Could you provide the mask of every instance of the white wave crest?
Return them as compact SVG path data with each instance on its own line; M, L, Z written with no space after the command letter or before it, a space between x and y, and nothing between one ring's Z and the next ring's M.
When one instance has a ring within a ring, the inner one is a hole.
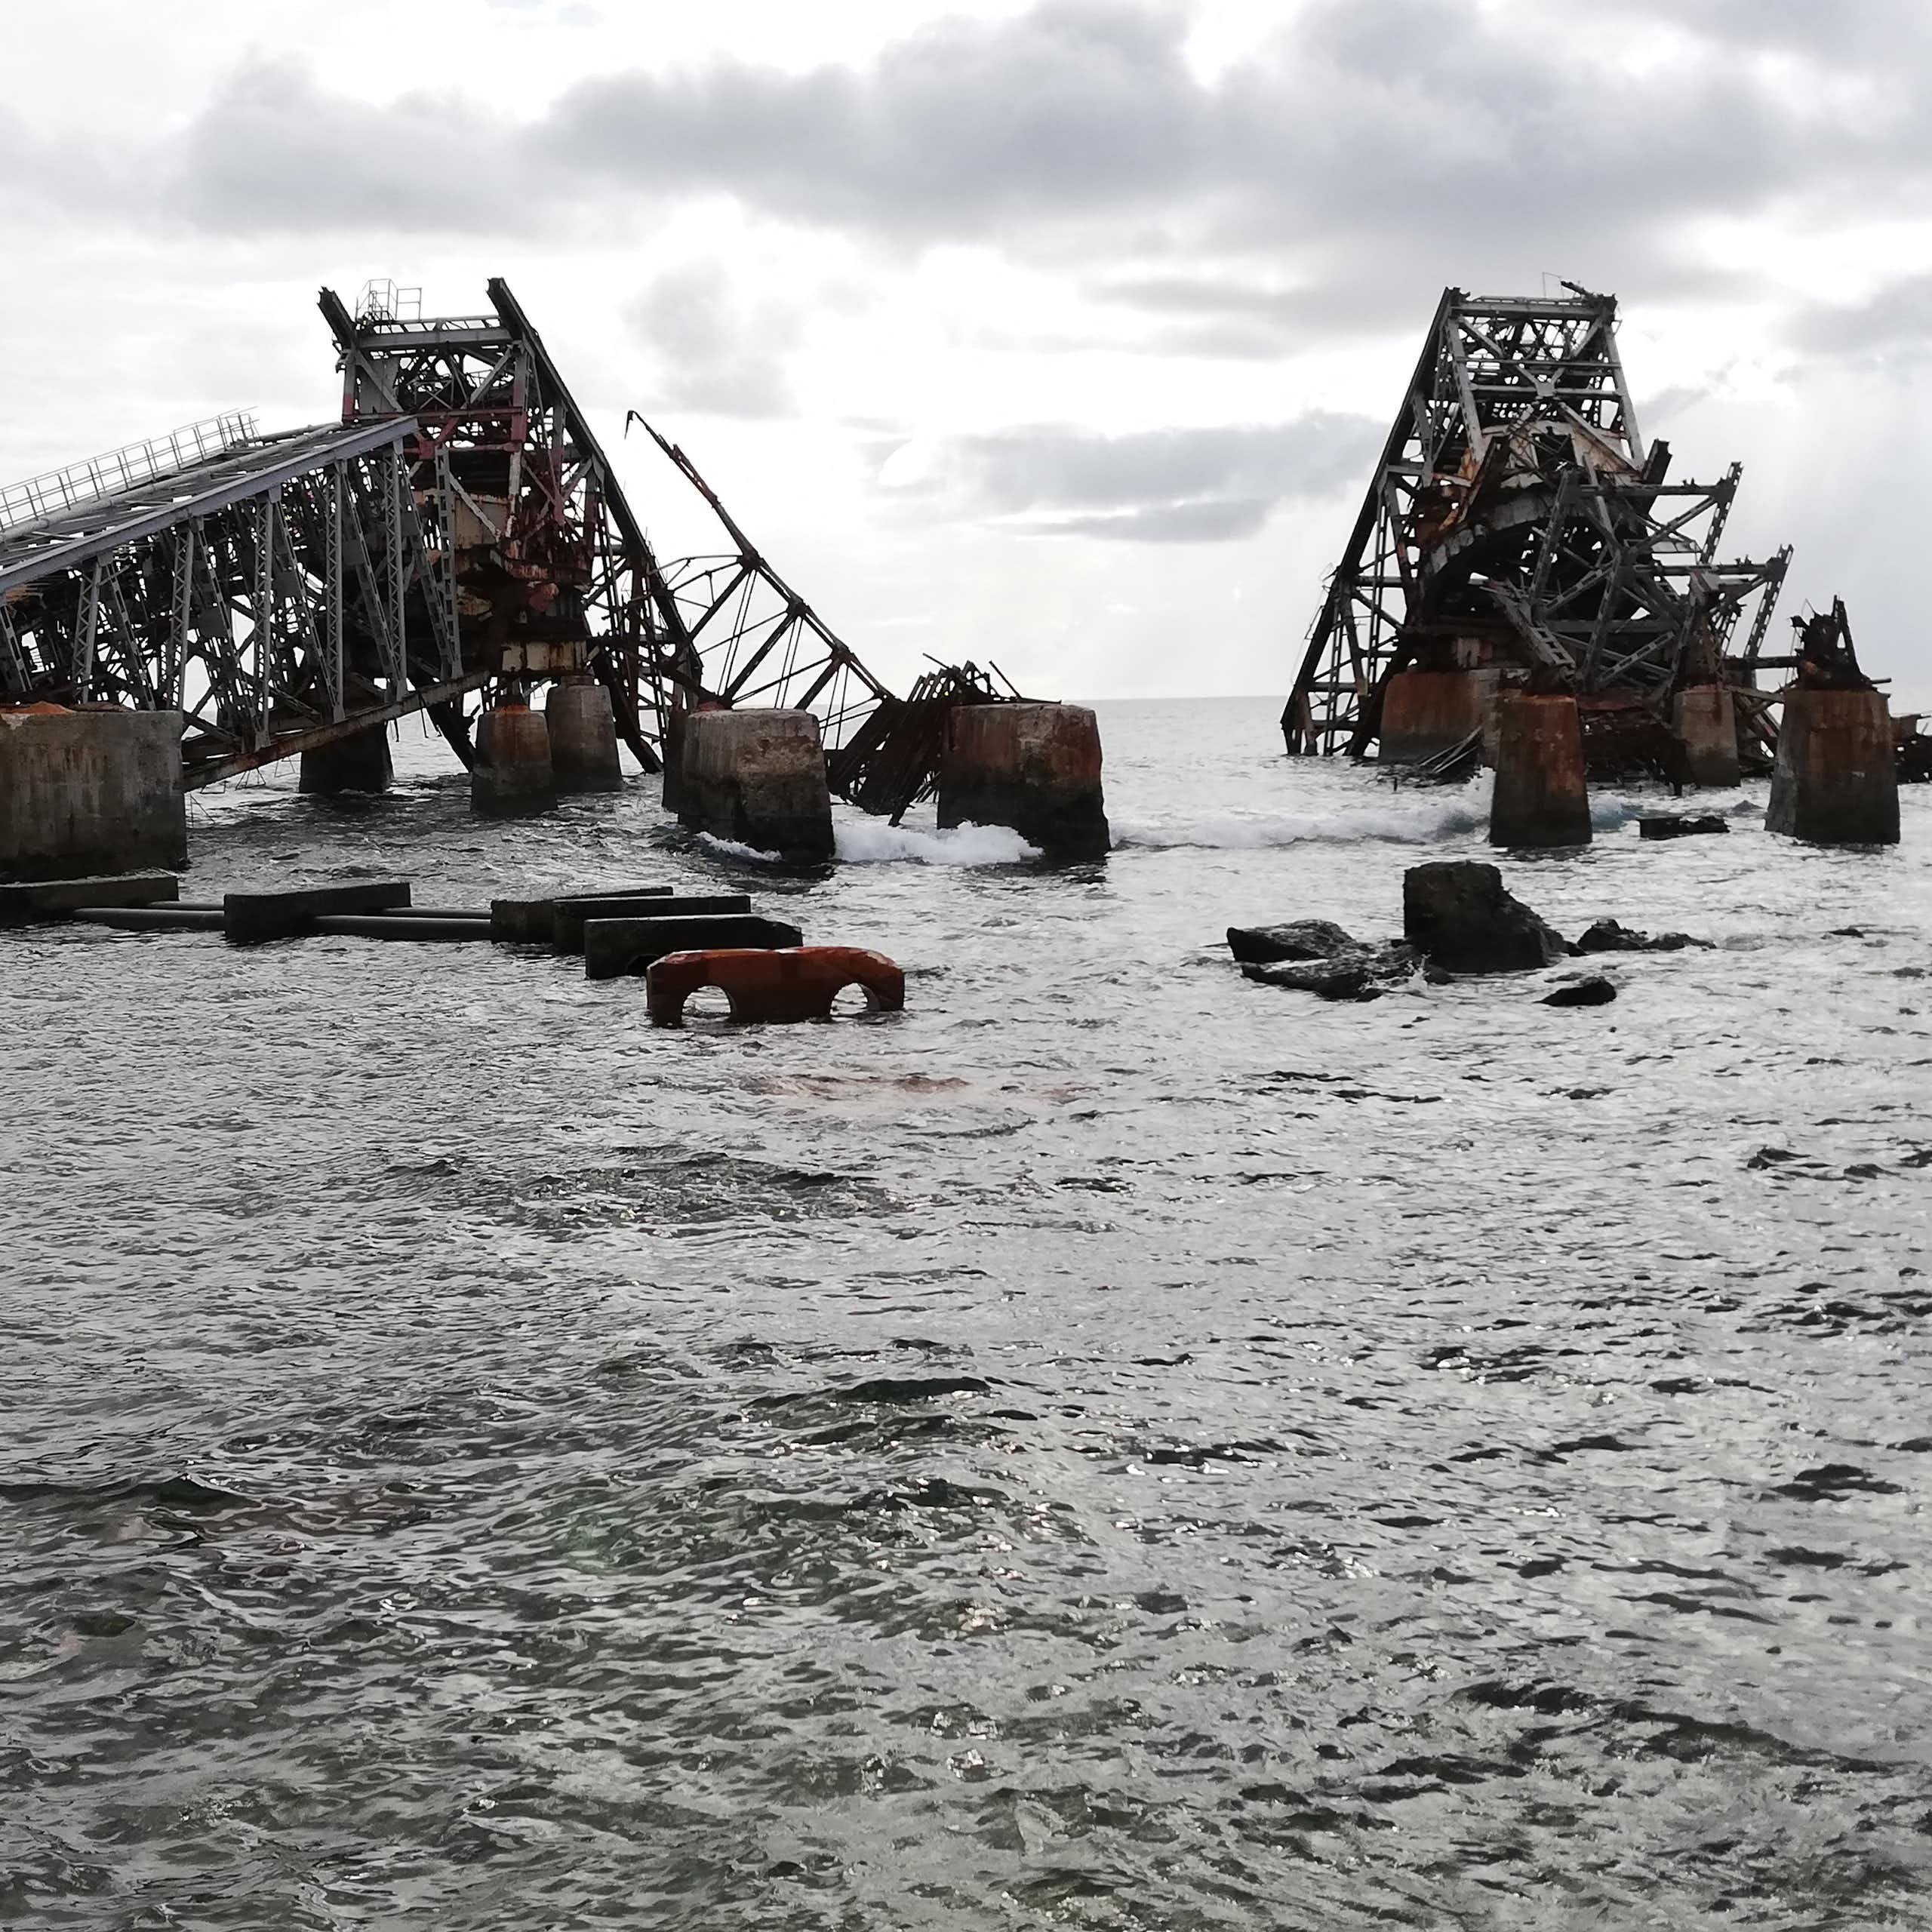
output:
M1347 843L1372 841L1427 843L1478 830L1487 822L1488 787L1486 780L1479 786L1447 791L1418 788L1405 795L1300 812L1278 812L1233 808L1151 821L1114 819L1113 841L1116 846L1250 850L1313 842Z
M874 821L839 823L835 831L837 857L846 863L910 863L971 866L1019 863L1039 858L1041 851L1010 828L967 823L941 831L924 831Z
M697 835L699 841L721 855L762 864L777 866L783 863L782 855L700 831Z

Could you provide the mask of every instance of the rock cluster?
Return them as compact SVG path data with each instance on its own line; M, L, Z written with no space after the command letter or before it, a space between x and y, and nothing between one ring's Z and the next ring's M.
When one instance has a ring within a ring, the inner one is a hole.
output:
M1420 969L1430 983L1444 983L1457 976L1539 970L1567 956L1621 952L1664 952L1709 944L1679 932L1650 934L1627 928L1613 918L1598 918L1572 944L1506 889L1497 866L1477 862L1432 862L1409 869L1404 879L1404 937L1401 941L1364 942L1331 921L1307 919L1260 927L1227 928L1227 943L1245 977L1263 983L1306 991L1329 999L1372 1000ZM1555 1006L1601 1004L1617 998L1615 987L1599 975L1587 975L1557 987L1542 1003Z
M1451 973L1478 974L1537 969L1551 964L1569 950L1559 934L1504 888L1499 869L1492 864L1474 862L1434 862L1409 869L1404 878L1404 940L1435 964Z

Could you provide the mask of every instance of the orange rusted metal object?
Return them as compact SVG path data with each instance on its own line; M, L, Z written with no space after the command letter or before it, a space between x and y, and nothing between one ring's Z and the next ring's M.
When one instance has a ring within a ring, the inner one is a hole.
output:
M787 1022L829 1017L835 996L848 986L860 986L872 1011L897 1011L904 1006L904 975L898 964L880 953L854 947L808 946L784 949L719 949L670 954L652 964L647 972L648 1008L653 1023L666 1027L681 1025L685 1001L703 986L717 986L725 992L734 1020Z

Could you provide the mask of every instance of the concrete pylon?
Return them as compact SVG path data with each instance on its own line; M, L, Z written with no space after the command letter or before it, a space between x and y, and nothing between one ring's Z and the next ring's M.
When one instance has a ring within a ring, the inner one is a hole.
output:
M1765 825L1769 830L1818 844L1897 844L1900 830L1895 750L1887 701L1882 691L1869 690L1793 691L1785 699Z
M938 777L937 822L943 829L967 823L1010 826L1051 859L1073 860L1104 857L1110 848L1110 831L1104 808L1102 747L1095 713L1087 707L1048 703L1011 703L958 706L948 715Z
M1493 708L1500 677L1499 670L1401 671L1389 678L1383 691L1377 753L1378 762L1400 764L1420 762L1450 749L1484 728L1486 714Z
M524 704L514 703L485 710L478 721L476 732L476 761L471 771L472 808L489 815L508 815L543 809L555 798L555 783L546 718Z
M1734 788L1741 780L1734 698L1730 690L1719 685L1690 687L1677 694L1673 708L1673 729L1684 749L1690 779L1695 785L1723 789Z
M0 710L0 880L32 881L186 866L189 860L181 761L182 715L179 711L133 712L103 708L74 711L44 705Z
M303 794L330 796L348 793L378 794L387 791L394 776L387 728L378 726L358 731L300 755L299 789Z
M1586 844L1592 837L1577 703L1571 697L1512 694L1499 700L1497 755L1489 833L1491 844L1511 848L1558 848Z
M589 677L560 680L552 685L546 700L545 717L555 788L559 792L578 793L619 789L623 783L614 709L609 691L601 681Z
M682 715L677 794L681 823L802 865L830 860L834 851L829 789L819 721L811 712L797 709L694 710Z

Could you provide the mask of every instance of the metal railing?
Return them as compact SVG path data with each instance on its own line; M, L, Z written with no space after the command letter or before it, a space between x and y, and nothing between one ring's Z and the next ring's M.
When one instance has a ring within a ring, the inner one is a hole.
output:
M162 437L146 440L20 482L0 486L0 531L41 521L60 512L184 469L253 439L257 434L254 413L237 411L185 426Z

